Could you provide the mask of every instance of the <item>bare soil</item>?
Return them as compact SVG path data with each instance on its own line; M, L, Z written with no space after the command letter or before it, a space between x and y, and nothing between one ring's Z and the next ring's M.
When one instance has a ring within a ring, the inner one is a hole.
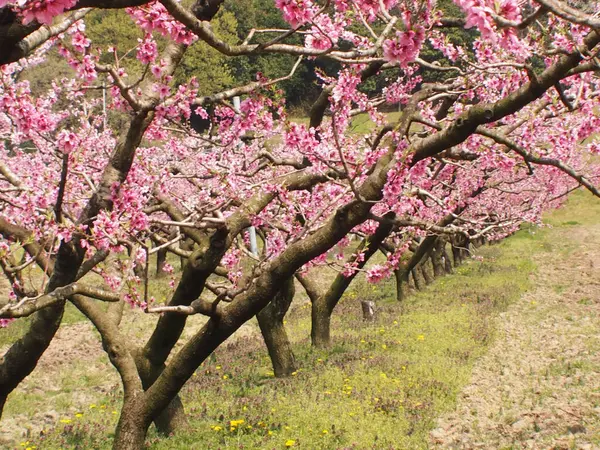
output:
M534 287L497 319L497 336L489 351L475 364L471 382L459 397L456 410L438 420L437 428L431 431L431 448L469 449L600 449L600 226L579 226L552 230L551 250L540 254L535 258L539 268L533 279Z

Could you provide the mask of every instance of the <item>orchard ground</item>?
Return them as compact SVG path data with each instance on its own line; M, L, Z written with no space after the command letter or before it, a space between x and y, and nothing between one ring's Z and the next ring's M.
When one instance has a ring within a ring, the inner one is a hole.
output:
M148 441L152 449L227 448L377 448L412 449L432 447L473 448L596 448L600 445L600 302L597 277L600 258L600 203L586 194L576 192L565 207L547 216L548 228L527 228L498 244L479 248L476 258L407 299L402 306L393 300L395 286L391 282L376 286L354 282L333 316L333 347L328 351L312 351L309 342L310 311L306 297L300 295L286 322L301 369L288 379L275 379L255 321L248 324L201 366L182 393L190 421L190 430L167 439L151 433ZM0 429L1 445L10 448L67 449L109 449L121 398L117 376L101 348L98 334L76 311L69 309L64 325L32 375L9 397ZM128 311L123 325L133 339L142 342L156 317ZM378 312L375 324L362 323L359 299L376 300ZM2 351L25 327L18 322L0 333ZM154 293L166 282L151 280ZM191 317L196 329L204 322L198 317Z

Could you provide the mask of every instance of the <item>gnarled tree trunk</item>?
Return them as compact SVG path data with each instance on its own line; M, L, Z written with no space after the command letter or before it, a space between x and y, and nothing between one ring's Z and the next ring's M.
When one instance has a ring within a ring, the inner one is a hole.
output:
M284 284L281 290L276 294L271 302L257 314L258 323L268 351L276 377L284 377L290 375L297 370L294 354L285 329L284 318L289 308L294 297L295 292L294 279L290 277Z

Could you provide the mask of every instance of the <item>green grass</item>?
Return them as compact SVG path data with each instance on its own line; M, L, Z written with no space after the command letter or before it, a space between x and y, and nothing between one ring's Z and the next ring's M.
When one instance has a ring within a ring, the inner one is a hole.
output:
M12 344L17 340L22 337L29 328L32 319L28 318L19 319L14 322L8 327L0 329L0 347ZM85 316L81 313L73 305L68 304L65 309L62 324L63 326L86 320Z
M182 393L193 429L165 440L151 432L149 440L153 449L185 449L202 444L202 448L282 448L292 439L295 447L315 449L346 448L426 448L427 437L437 415L454 407L457 394L468 381L472 365L493 339L493 315L522 294L529 285L529 274L536 269L530 256L546 248L546 231L523 230L504 242L481 249L482 262L472 261L459 268L454 275L439 279L425 290L412 296L402 306L393 300L394 286L392 281L371 289L359 283L351 287L336 311L333 324L335 344L330 351L312 351L308 342L309 308L301 305L290 314L288 324L300 370L292 378L281 380L273 378L268 358L261 342L257 337L242 338L221 348L201 366ZM109 448L111 442L98 440L97 432L111 434L114 417L85 414L69 424L60 425L40 443L40 448L64 448L77 442L80 448ZM378 301L378 315L375 324L366 324L361 321L359 299L366 294ZM110 410L118 409L117 399L102 399ZM231 421L245 421L232 428Z
M536 268L532 257L541 252L549 254L556 249L552 227L526 227L510 238L478 250L482 261L471 261L458 268L454 275L440 278L424 290L411 296L401 305L394 300L395 285L391 281L372 288L360 280L352 285L334 313L333 326L334 346L328 351L313 351L309 344L310 310L307 304L297 306L289 315L287 323L300 369L289 379L274 379L263 343L257 336L242 337L219 348L198 370L181 393L192 425L189 430L165 439L150 431L149 446L155 450L201 448L286 448L286 442L295 448L318 449L351 448L427 448L428 434L440 414L455 407L457 395L469 381L472 365L494 340L494 317L530 287L530 276ZM31 441L43 449L76 448L109 449L120 401L118 391L108 397L99 398L76 418L72 413L41 439ZM594 224L600 216L600 202L577 192L565 208L550 215L547 221L554 227L571 228L571 222ZM358 300L366 298L377 300L377 317L375 323L363 323ZM86 384L91 381L71 379L69 383ZM557 366L555 370L569 372L574 368Z

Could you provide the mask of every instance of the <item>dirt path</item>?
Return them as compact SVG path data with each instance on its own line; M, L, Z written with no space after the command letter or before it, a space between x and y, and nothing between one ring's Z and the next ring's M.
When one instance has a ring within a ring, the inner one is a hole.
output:
M539 268L534 278L534 287L498 318L496 339L486 355L475 364L471 382L459 396L457 409L453 413L439 419L438 426L431 434L431 448L475 449L600 449L600 226L578 226L552 229L552 249L535 257Z

